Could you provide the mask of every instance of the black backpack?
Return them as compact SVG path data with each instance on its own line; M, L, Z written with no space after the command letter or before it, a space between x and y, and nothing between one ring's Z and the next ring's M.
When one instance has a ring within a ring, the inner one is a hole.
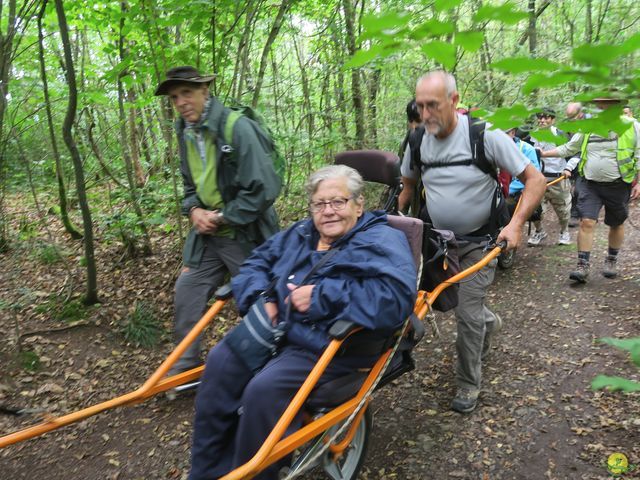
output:
M465 115L468 121L471 153L473 158L451 162L423 162L419 150L424 132L424 128L415 152L412 148L412 162L417 161L416 165L420 165L421 173L432 168L446 168L450 167L474 165L495 180L496 186L492 200L489 222L479 230L460 237L462 239L478 240L480 237L493 236L497 234L498 230L509 222L510 217L498 175L497 169L486 157L484 143L485 122L474 118L469 115Z

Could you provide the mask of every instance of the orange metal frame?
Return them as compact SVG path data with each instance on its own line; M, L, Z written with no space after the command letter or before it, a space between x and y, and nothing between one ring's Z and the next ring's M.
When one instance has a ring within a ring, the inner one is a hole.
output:
M287 455L333 426L347 418L356 410L369 390L383 370L392 350L385 352L372 368L356 396L309 423L296 432L283 439L286 430L303 406L327 367L340 348L344 340L332 340L257 453L248 462L221 478L225 480L247 479L251 478L276 461ZM124 405L136 404L158 393L192 381L200 377L204 367L199 367L178 375L163 378L174 363L203 330L222 309L227 301L217 300L191 331L141 387L129 393L64 416L52 418L28 428L0 437L0 448L41 435L52 430L74 423L109 409ZM440 284L431 292L420 291L414 307L414 312L421 320L429 311L433 302L442 291L450 285L478 271L500 254L501 248L496 246L479 262L459 273L446 282ZM348 446L367 406L366 403L355 418L351 428L340 442L329 447L334 456L339 456Z

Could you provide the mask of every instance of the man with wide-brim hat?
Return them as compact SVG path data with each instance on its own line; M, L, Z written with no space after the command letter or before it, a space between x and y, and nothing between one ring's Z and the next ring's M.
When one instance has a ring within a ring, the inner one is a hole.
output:
M573 135L569 142L556 148L542 152L543 157L566 157L580 153L580 159L577 166L580 176L576 181L576 189L578 193L577 207L580 218L580 226L577 239L578 261L576 269L570 272L569 278L579 283L586 283L590 274L591 254L595 226L601 209L605 209L604 223L609 227L607 254L605 258L602 273L606 278L615 278L618 274L618 254L624 239L624 223L628 216L628 202L640 197L640 186L637 182L640 162L640 124L627 117L620 116L629 126L619 135L611 131L607 137L591 134L578 133ZM617 108L624 101L612 96L594 98L593 101L599 109Z
M171 87L181 83L196 84L205 84L208 86L215 77L215 75L200 75L199 71L193 67L189 66L174 67L166 72L166 79L159 84L155 92L155 96L167 95Z
M209 85L215 75L203 75L193 66L181 66L169 69L165 78L158 86L154 95L167 95L179 116L175 124L178 142L184 189L182 213L190 218L192 227L185 242L183 253L183 268L175 287L175 342L180 342L191 330L206 310L208 301L228 274L235 275L240 265L254 247L278 231L278 223L273 204L280 190L281 182L273 167L270 147L253 121L226 107L209 93ZM199 338L185 352L172 368L171 375L202 365Z

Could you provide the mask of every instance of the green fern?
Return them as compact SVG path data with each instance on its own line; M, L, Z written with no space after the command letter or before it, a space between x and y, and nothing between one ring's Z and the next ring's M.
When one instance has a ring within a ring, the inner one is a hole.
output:
M127 316L123 329L123 333L127 341L137 346L149 348L157 344L162 336L163 330L158 318L158 314L153 306L143 301L136 302L134 310Z

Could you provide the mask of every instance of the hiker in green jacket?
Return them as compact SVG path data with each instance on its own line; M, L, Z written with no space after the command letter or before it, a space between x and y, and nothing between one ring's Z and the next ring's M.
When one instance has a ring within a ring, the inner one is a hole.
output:
M568 143L542 153L542 157L567 157L580 152L580 160L577 166L580 176L576 182L578 197L577 207L581 221L577 239L578 253L578 261L576 269L569 274L570 279L580 283L586 283L590 270L590 255L593 243L594 228L603 205L605 210L604 223L609 226L608 243L608 253L605 259L602 274L608 278L615 278L618 273L617 264L618 254L624 239L624 223L628 216L628 202L640 197L640 185L633 182L638 180L638 169L640 158L640 124L632 119L622 116L628 123L628 128L619 136L612 132L606 138L593 134L576 133ZM593 100L599 109L620 108L620 100L609 98L598 98ZM569 177L571 168L568 163L565 175Z
M227 272L233 276L253 248L278 231L278 221L273 205L281 187L281 181L274 169L270 141L255 122L226 107L209 93L209 85L214 76L202 76L193 66L183 66L170 69L156 90L155 96L168 95L179 117L175 125L177 135L184 188L182 212L189 217L192 226L185 243L183 253L183 268L175 287L175 342L181 342L205 312L209 298L224 281ZM199 338L187 350L172 368L170 374L177 374L202 364Z

